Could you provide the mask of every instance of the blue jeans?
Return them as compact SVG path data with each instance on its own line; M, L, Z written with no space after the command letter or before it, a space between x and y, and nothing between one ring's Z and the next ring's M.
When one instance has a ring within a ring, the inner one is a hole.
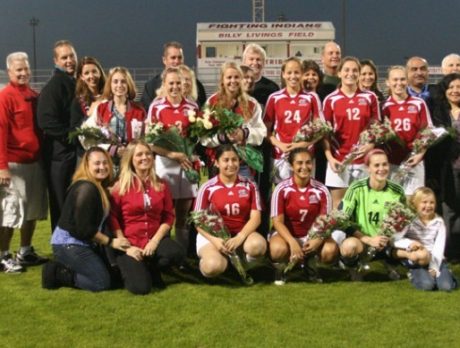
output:
M410 269L411 278L411 282L416 289L429 291L437 289L443 291L450 291L457 288L457 282L456 280L448 268L447 264L443 262L440 268L440 275L434 279L429 273L427 268L423 267L419 267Z
M101 291L109 289L111 284L109 272L102 259L94 250L89 247L70 244L66 244L62 245L52 245L54 255L56 260L64 265L75 273L74 279L75 285L78 288L91 291Z

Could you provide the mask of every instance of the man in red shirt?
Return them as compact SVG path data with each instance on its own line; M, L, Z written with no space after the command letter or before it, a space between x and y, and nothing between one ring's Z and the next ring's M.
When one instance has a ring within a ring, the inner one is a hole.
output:
M27 53L15 52L7 56L7 68L10 82L0 93L0 189L3 193L1 202L2 210L0 233L0 267L7 273L13 273L22 271L24 265L38 265L48 260L37 255L31 245L32 238L35 228L36 219L46 219L48 206L47 202L45 178L39 158L40 144L37 129L34 122L35 118L37 93L29 88L30 71ZM21 231L20 249L14 260L9 250L14 227L20 227ZM14 197L19 211L10 211L16 218L9 217L6 202Z

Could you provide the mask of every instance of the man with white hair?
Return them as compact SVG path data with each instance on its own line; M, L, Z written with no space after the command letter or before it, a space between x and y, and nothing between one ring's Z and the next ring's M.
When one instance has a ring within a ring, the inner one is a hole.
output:
M0 189L3 193L0 234L0 268L7 273L14 273L22 271L24 266L44 263L48 259L38 256L31 245L37 219L46 219L48 211L45 178L40 160L40 141L35 123L36 103L38 94L29 87L30 73L29 63L27 54L23 52L15 52L7 56L6 63L9 79L9 84L0 91L0 142ZM9 249L14 227L20 227L21 234L20 247L15 260ZM21 209L6 209L7 201L11 204Z
M266 56L265 50L259 45L254 43L250 43L246 47L243 53L243 64L250 67L254 73L254 79L255 83L251 94L259 103L264 108L268 98L271 94L279 90L279 86L271 80L263 76L263 71L265 66ZM263 151L264 165L263 172L258 175L257 179L266 214L262 214L262 219L260 229L264 234L268 233L269 225L269 216L270 198L272 182L270 181L271 171L272 147L268 139L264 139L260 149Z
M460 73L460 55L455 53L451 53L444 57L442 61L441 66L442 73L443 75L447 75L453 73Z
M242 61L243 65L249 66L254 73L254 79L255 83L252 95L261 105L263 108L265 105L269 95L279 90L279 87L276 83L262 75L265 65L266 57L266 53L264 49L259 45L254 43L249 43L246 47L243 53L243 59Z

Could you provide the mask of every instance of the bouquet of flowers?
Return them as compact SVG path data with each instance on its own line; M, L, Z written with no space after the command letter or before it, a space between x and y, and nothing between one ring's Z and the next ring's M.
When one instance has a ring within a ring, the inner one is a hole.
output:
M308 233L311 239L319 238L324 239L329 238L334 230L345 230L351 227L357 228L357 226L354 222L350 221L349 216L345 212L333 209L329 214L325 215L319 215L315 220L310 229ZM289 262L284 271L285 274L294 268L294 267L300 260L294 260Z
M379 235L386 236L390 238L394 236L396 233L400 232L412 222L416 217L413 211L409 208L403 204L399 202L386 202L385 205L388 209L387 214L383 220L379 229Z
M406 227L415 219L415 215L411 209L406 206L402 203L398 202L386 202L385 205L388 208L387 213L380 226L378 233L378 235L387 237L392 238L397 233L402 231ZM369 265L367 263L372 260L377 252L377 249L374 247L369 247L367 250L366 255L362 261L364 263L360 266L365 269L369 269Z
M350 221L350 217L344 212L339 210L333 209L329 214L323 215L319 215L315 220L310 229L308 233L311 239L318 238L324 239L329 238L334 230L345 230L351 227L359 228L354 222Z
M190 110L188 113L189 123L190 121L189 130L189 136L193 138L211 137L219 133L223 134L226 133L230 133L243 125L243 119L241 115L235 113L228 109L217 107L212 108L206 104L202 112L197 112Z
M339 171L343 172L347 166L353 162L360 155L359 151L360 147L370 144L383 144L387 142L392 140L399 139L392 128L390 122L386 117L383 123L375 122L370 123L369 127L361 133L359 139L358 143L353 146L351 150L345 157L340 167Z
M413 156L421 153L425 151L439 141L450 134L447 130L441 127L436 128L425 128L418 133L412 144L412 150L407 159L401 163L398 169L392 174L391 179L394 182L402 185L409 177L409 173L413 167L409 163L409 159Z
M199 183L200 177L199 172L200 164L200 160L194 160L194 156L193 154L196 144L196 142L187 137L185 137L180 133L179 129L173 126L168 128L160 122L153 124L149 122L146 127L145 138L146 142L162 148L169 151L184 153L191 161L194 165L193 169L185 170L185 174L188 180L192 183Z
M301 127L297 132L292 142L299 142L303 141L308 142L314 142L320 139L326 135L332 133L333 129L330 123L317 118L308 122Z
M203 111L197 112L190 110L188 116L190 124L188 129L189 137L198 139L204 137L211 137L217 134L222 134L231 133L242 126L243 122L243 117L240 115L235 113L228 109L218 107L210 108L209 105L205 105ZM240 158L256 171L261 172L263 171L263 157L260 151L250 145L241 145L235 144L234 146Z
M204 210L191 212L188 221L195 224L195 226L202 229L211 235L215 237L227 240L231 238L231 236L225 225L222 217L218 212L209 208ZM247 273L243 266L242 262L240 258L235 251L229 255L230 261L240 275L242 279L245 284L250 285L254 282L252 278Z
M108 127L98 125L96 121L95 117L91 116L78 128L71 132L70 132L68 136L69 142L73 142L77 137L80 142L83 148L87 150L93 146L96 146L100 144L104 144L117 145L121 143L121 139L119 139L116 135L112 133Z

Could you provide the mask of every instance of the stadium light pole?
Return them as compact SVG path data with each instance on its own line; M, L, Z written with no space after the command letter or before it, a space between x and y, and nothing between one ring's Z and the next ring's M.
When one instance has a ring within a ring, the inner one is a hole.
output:
M35 30L39 23L39 19L35 17L32 17L29 22L29 23L32 27L33 39L33 71L34 69L33 76L33 81L36 82L36 71L37 67L36 54L36 30Z

